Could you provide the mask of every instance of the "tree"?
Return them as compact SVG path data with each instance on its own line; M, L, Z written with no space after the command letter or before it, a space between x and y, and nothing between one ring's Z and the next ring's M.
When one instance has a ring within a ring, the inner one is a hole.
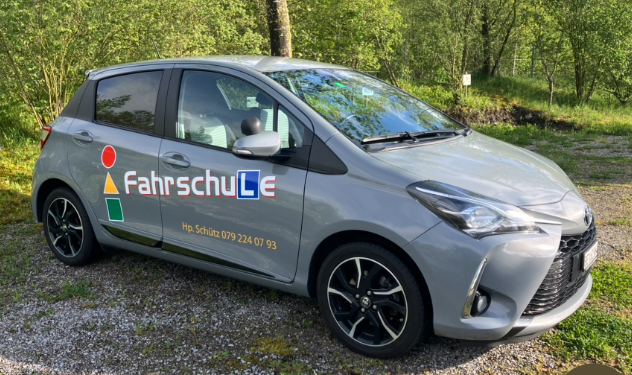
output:
M570 44L572 53L576 95L579 102L588 102L596 89L604 62L606 42L603 37L605 30L616 26L611 24L607 12L608 2L618 0L548 0L545 4L557 21L560 29L564 30Z
M565 30L561 29L547 11L541 1L536 0L533 2L531 23L535 37L535 46L539 55L549 87L549 101L548 108L552 108L555 86L556 74L560 65L563 54L566 39Z
M267 0L267 15L270 34L271 55L275 56L292 57L290 19L286 0Z
M417 66L427 70L447 81L453 89L460 89L462 80L461 76L467 69L470 58L470 53L478 27L477 22L479 9L478 0L456 0L452 1L436 0L415 2L402 2L400 6L405 9L406 19L416 20L408 30L406 37L412 44L410 60L413 66Z
M607 50L605 56L602 83L603 90L613 95L622 105L626 105L632 97L632 4L625 2L613 2L610 9L611 23L618 26L606 30L605 38L608 42L606 46Z
M156 40L163 57L174 57L196 55L261 53L264 37L260 34L252 31L258 24L244 2L228 0L144 0L126 1L122 0L17 0L0 4L0 90L11 93L12 101L16 98L24 104L37 124L41 126L55 119L85 78L85 70L121 63L156 58L152 37Z
M392 0L358 0L343 2L336 0L303 0L292 3L294 46L294 56L344 65L378 75L382 74L387 79L396 84L398 58L403 48L402 41L403 18Z
M505 50L508 41L517 23L518 18L519 0L482 0L481 9L481 36L483 40L483 60L482 73L487 76L492 76L496 74L499 68L499 64Z

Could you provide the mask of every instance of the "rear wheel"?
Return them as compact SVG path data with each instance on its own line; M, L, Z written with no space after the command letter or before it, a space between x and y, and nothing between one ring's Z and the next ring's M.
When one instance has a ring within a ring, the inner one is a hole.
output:
M73 266L83 265L89 262L94 254L97 243L86 211L76 194L67 188L57 188L47 198L44 204L43 215L44 232L49 246L55 256L65 264Z
M400 259L383 247L373 244L357 242L340 246L326 258L319 273L317 290L319 306L326 322L334 334L345 346L358 353L372 357L385 358L403 355L420 342L429 332L428 312L419 286L411 272Z

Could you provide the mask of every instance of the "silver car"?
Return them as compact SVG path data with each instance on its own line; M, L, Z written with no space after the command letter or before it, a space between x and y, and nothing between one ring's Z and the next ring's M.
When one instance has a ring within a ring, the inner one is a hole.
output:
M534 153L479 134L409 94L368 75L340 66L289 58L251 56L213 57L148 61L89 71L85 82L54 122L42 130L42 152L34 171L32 204L35 218L43 224L49 246L60 261L73 266L87 264L100 245L124 249L316 299L326 324L345 346L363 355L382 358L403 355L430 334L460 339L464 344L489 345L527 340L539 336L573 313L586 300L592 285L590 270L597 256L595 217L574 185L555 163Z

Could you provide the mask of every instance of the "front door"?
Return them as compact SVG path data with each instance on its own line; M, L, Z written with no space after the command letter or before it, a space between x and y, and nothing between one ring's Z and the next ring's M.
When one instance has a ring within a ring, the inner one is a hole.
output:
M159 196L151 184L151 171L157 171L161 137L154 135L155 112L159 88L164 74L163 69L104 77L97 81L90 92L87 91L83 99L90 101L92 118L75 120L71 126L68 153L71 175L78 185L100 223L115 236L133 240L151 245L160 242L162 235L162 227ZM142 193L131 191L128 180L135 180ZM141 176L147 176L146 184Z
M164 138L160 150L159 175L162 181L161 202L164 236L163 249L202 259L235 269L290 282L294 277L299 247L303 210L303 198L306 175L306 164L313 133L284 107L262 90L239 78L214 72L186 70L181 75L176 122L172 122L174 136ZM232 144L243 135L240 126L242 120L250 117L260 117L264 129L279 131L286 157L277 162L239 158L231 153ZM169 119L165 131L169 136Z

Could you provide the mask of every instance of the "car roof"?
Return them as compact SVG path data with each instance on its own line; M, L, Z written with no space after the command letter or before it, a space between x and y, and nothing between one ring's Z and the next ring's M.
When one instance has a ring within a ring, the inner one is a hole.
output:
M183 63L208 64L220 65L232 67L236 66L262 72L293 70L318 69L328 68L331 69L350 69L343 66L321 62L292 58L273 56L241 55L221 55L219 56L187 57L183 58L174 58L144 61L122 64L104 68L88 70L85 75L91 75L113 69L169 63L176 64Z

